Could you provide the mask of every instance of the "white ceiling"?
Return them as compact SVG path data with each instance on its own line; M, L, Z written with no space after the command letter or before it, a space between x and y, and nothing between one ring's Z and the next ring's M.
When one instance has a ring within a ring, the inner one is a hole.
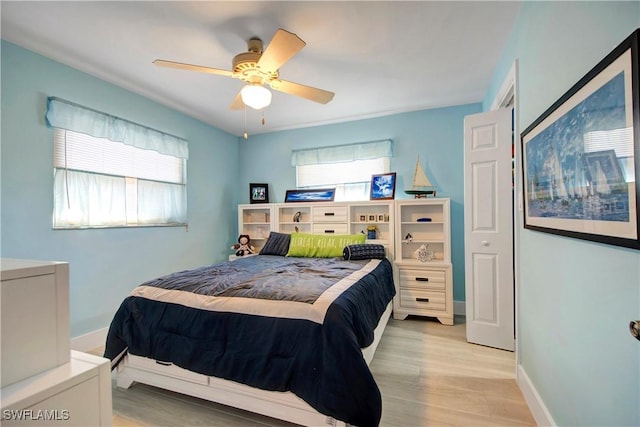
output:
M77 2L43 1L2 1L1 6L1 33L3 39L142 95L236 135L245 132L244 112L228 110L242 83L238 80L222 76L158 67L151 62L158 58L230 70L233 56L247 50L246 41L254 35L262 38L266 46L276 30L282 28L295 33L307 43L306 47L280 68L280 78L336 92L335 99L324 105L274 91L272 104L264 110L265 125L260 124L261 113L248 110L246 129L252 134L379 116L402 112L480 102L486 93L492 76L523 1L306 2L127 1Z

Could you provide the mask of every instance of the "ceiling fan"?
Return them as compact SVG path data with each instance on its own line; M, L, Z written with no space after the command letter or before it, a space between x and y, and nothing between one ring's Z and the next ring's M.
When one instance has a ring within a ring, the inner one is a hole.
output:
M232 70L227 70L158 59L152 63L162 66L226 76L238 79L246 83L230 105L230 109L242 109L246 105L258 110L267 106L271 103L271 93L264 85L268 85L273 89L323 104L330 102L334 96L333 92L279 79L279 68L302 49L307 44L295 34L282 29L278 29L264 52L262 40L256 37L252 38L248 41L248 50L233 57Z

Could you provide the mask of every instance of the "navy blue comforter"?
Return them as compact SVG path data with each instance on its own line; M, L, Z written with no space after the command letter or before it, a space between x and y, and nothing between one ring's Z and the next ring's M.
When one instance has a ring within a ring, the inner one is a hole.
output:
M374 330L382 313L395 294L391 265L387 259L358 262L327 259L294 258L260 255L254 257L178 273L145 283L137 288L123 302L112 321L107 338L105 357L114 360L126 350L131 354L169 362L194 372L227 379L266 390L291 391L322 413L357 426L378 426L381 414L381 395L360 350L372 343Z

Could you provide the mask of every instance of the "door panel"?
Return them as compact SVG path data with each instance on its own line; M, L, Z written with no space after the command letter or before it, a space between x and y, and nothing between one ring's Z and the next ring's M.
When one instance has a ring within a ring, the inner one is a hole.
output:
M511 108L492 111L465 117L465 266L467 341L513 351L515 345L513 299L514 295L512 221L513 200L512 187L512 151Z

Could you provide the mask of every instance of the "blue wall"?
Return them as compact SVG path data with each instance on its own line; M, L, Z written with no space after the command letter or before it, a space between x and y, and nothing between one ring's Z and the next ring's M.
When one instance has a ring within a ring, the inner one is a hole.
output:
M291 149L389 138L395 141L395 154L390 167L398 173L398 197L410 183L417 153L441 195L452 199L455 300L464 300L464 270L462 222L463 166L463 116L481 111L481 104L423 111L380 118L253 136L239 143L235 137L107 83L4 42L2 46L2 256L65 260L71 262L71 313L73 337L106 326L121 299L141 281L163 273L225 258L236 229L235 204L248 201L248 182L269 182L272 201L282 201L285 190L295 185L295 173L290 164ZM637 251L525 230L519 219L517 228L518 274L518 356L520 365L557 425L640 425L640 345L628 333L628 322L640 315L640 255ZM52 189L52 162L51 131L42 123L46 95L58 96L187 138L190 142L189 178L189 232L182 228L121 229L75 231L51 231ZM515 59L519 61L518 129L525 128L633 30L640 26L640 3L634 2L526 2L523 6L484 101L485 110ZM241 167L245 182L234 182Z
M639 251L557 236L523 229L521 218L517 227L519 259L518 318L518 354L522 371L526 374L556 424L562 426L640 426L640 344L629 335L628 323L640 315L640 255ZM624 39L640 26L640 2L525 2L497 70L484 105L489 105L514 60L519 60L518 126L521 131L530 124Z
M228 247L235 239L237 184L228 177L235 175L238 162L238 143L236 137L108 83L3 41L1 56L2 65L1 202L1 257L68 261L70 265L71 336L78 336L107 326L121 301L137 284L162 274L225 259L229 252ZM185 138L189 141L190 157L188 164L188 230L183 227L124 228L81 230L52 230L53 176L53 134L44 124L46 96L56 96Z
M285 191L296 187L295 168L291 166L291 151L295 149L386 139L394 140L394 154L390 164L391 171L397 171L396 199L413 197L405 194L403 189L411 187L416 160L418 155L429 179L437 188L438 196L451 198L452 240L452 256L454 283L454 301L464 301L464 235L463 218L464 174L463 166L464 146L464 135L463 126L464 116L481 112L481 103L453 107L419 111L357 121L251 136L240 144L240 162L245 165L244 181L241 186L246 189L241 202L248 203L248 183L253 182L269 182L270 202L283 202Z
M441 197L451 197L452 231L452 259L454 266L454 300L464 301L463 168L463 121L465 116L481 111L481 103L407 113L372 119L252 136L245 141L106 82L3 41L2 46L2 233L1 252L3 257L63 260L71 263L71 335L78 336L107 326L120 301L138 283L164 273L225 259L229 252L228 245L236 239L236 203L248 203L248 182L269 182L271 201L282 202L286 189L295 188L295 170L290 163L292 149L391 138L394 142L394 155L390 168L398 173L396 198L408 197L402 189L410 187L417 155ZM46 96L56 96L188 139L190 150L188 165L189 228L157 228L70 230L52 230L51 225L52 199L52 131L43 124ZM243 181L228 178L238 176L236 165L243 165Z

